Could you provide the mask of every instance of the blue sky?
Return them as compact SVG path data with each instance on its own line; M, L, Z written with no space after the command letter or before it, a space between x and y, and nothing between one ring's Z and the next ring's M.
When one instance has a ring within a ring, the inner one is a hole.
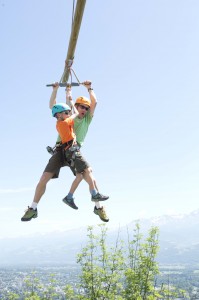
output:
M198 102L199 44L198 38L199 26L198 12L199 2L182 0L96 1L87 0L81 28L77 45L73 67L81 81L91 79L98 99L97 109L83 147L82 152L92 166L101 192L110 195L110 199L105 205L110 219L109 226L116 226L127 223L134 219L174 213L187 213L199 208L199 145L198 141L199 125L198 114L199 106ZM31 204L35 187L50 156L45 149L47 145L53 145L57 135L54 120L48 107L51 90L46 84L60 79L63 71L71 29L72 0L55 2L50 0L15 1L0 0L0 27L1 49L0 63L2 112L1 117L1 169L0 192L0 237L23 235L66 229L99 223L99 219L93 213L93 207L86 183L82 183L74 198L80 210L75 211L64 205L61 200L67 193L73 177L68 169L63 168L59 179L51 181L47 186L47 190L38 207L40 217L28 223L22 223L20 219L27 206ZM73 88L73 98L87 93L84 87ZM64 89L58 91L58 101L64 101Z

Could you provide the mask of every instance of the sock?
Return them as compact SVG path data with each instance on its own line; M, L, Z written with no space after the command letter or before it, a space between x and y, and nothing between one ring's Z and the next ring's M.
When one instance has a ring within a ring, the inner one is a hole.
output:
M69 192L67 196L68 199L72 199L73 197L73 193L71 193Z
M96 201L98 202L95 202L95 206L97 209L101 208L100 202Z
M97 194L97 191L94 189L90 191L91 195L94 196Z
M32 201L31 209L32 207L35 211L37 208L37 204L39 203L33 202Z

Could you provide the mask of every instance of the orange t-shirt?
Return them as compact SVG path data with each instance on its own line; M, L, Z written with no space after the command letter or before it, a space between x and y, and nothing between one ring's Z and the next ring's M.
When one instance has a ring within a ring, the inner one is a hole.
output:
M69 141L74 139L75 137L74 128L74 120L69 117L63 121L57 121L56 128L60 136L61 140L63 144L68 142Z

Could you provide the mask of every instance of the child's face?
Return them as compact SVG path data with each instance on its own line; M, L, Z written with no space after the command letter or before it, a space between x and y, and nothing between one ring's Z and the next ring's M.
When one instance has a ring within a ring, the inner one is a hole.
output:
M64 120L70 117L71 113L71 111L64 111L60 113L59 112L58 118L62 120Z

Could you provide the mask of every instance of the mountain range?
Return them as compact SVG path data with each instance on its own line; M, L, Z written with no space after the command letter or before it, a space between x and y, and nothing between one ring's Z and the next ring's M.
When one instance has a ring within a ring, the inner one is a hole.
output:
M43 235L39 234L32 236L14 238L0 239L0 266L15 265L64 265L76 263L76 255L81 252L81 248L86 245L87 237L87 227L80 228L61 232L54 232ZM174 215L164 215L159 217L148 219L140 219L139 222L142 234L146 235L149 230L152 226L157 226L159 229L159 243L160 249L157 259L160 264L165 265L165 264L176 265L183 264L196 266L199 262L199 209L188 214ZM135 228L135 221L119 229L120 238L126 240L127 230ZM107 244L117 239L118 229L108 230Z

